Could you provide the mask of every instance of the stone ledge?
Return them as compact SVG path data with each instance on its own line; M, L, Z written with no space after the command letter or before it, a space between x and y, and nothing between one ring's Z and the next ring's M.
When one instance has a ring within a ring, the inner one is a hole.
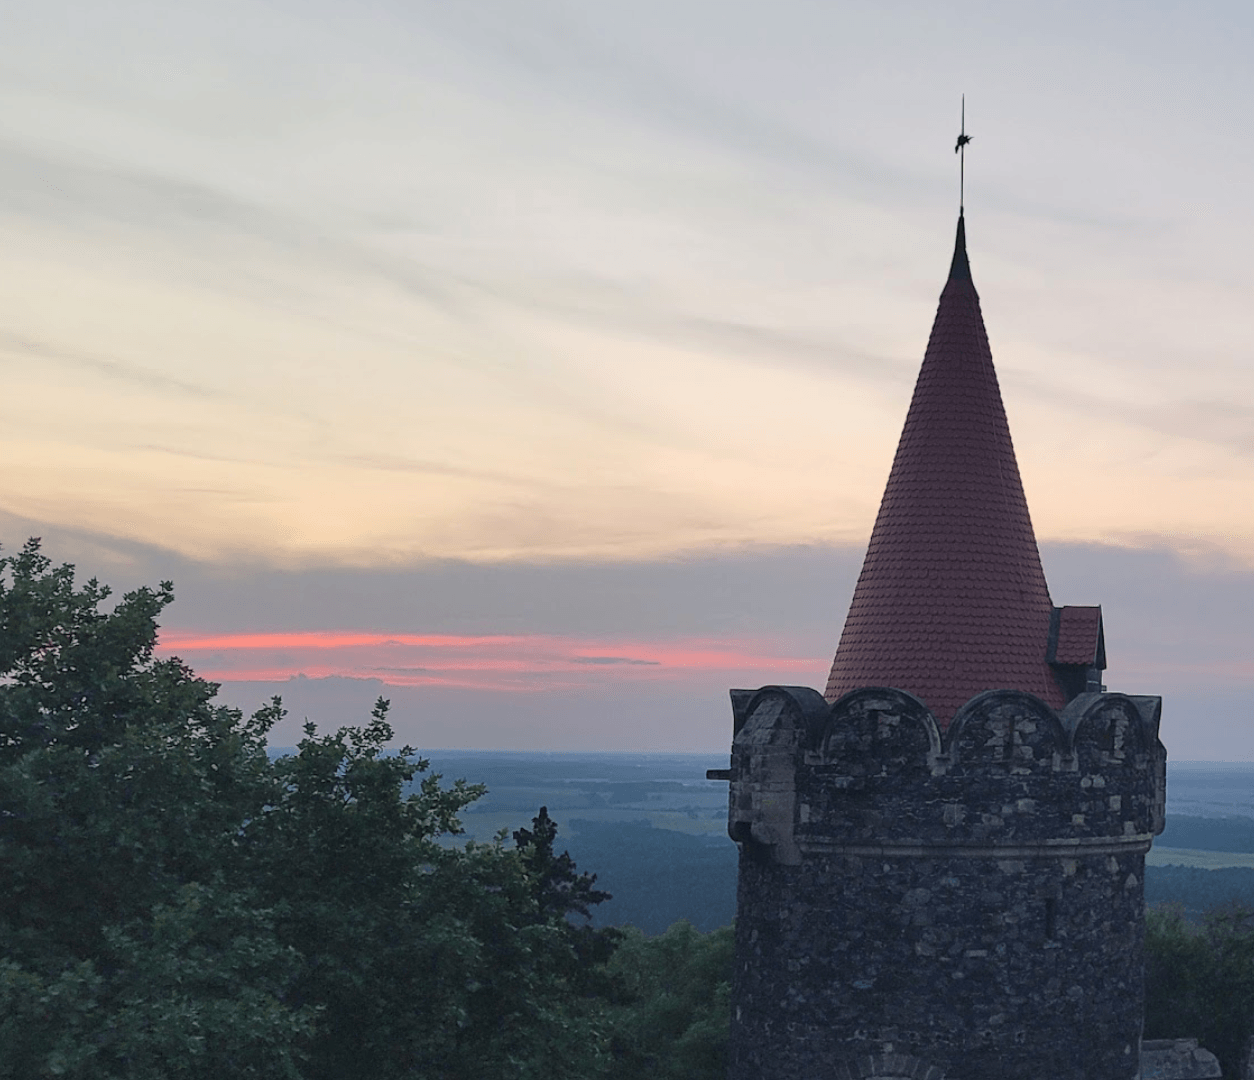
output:
M1142 854L1150 850L1153 837L1147 833L1118 838L1079 838L1049 839L1033 844L1000 844L905 843L851 844L803 834L796 837L797 846L805 853L874 858L941 858L958 857L1007 859L1041 857L1066 858L1107 855Z

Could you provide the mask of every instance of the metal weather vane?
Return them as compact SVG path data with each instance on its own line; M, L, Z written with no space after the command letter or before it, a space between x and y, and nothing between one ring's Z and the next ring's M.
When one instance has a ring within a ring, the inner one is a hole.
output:
M965 164L965 147L972 140L972 136L965 134L965 93L962 100L961 129L955 147L955 153L960 155L960 214L964 208Z

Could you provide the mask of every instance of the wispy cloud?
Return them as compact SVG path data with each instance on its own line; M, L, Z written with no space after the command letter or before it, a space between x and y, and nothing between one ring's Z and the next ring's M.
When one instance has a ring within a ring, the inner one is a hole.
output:
M728 547L863 539L869 529L942 278L954 221L952 56L961 50L974 143L968 174L971 241L1019 447L1042 481L1029 495L1043 536L1191 535L1254 556L1254 383L1243 360L1254 346L1249 307L1252 157L1232 142L1254 98L1238 46L1251 15L1233 4L1196 13L1153 4L1132 25L1115 4L1064 4L1047 25L1026 8L962 0L950 11L913 0L891 7L666 0L607 5L316 0L304 5L117 0L104 20L86 0L15 13L0 43L0 275L8 302L0 316L0 360L16 380L0 410L0 503L16 512L157 544L225 565L244 553L273 564L404 563L426 558L623 560ZM1188 127L1190 153L1179 154L1160 132Z
M206 677L218 681L279 681L297 676L369 678L394 686L452 686L485 690L532 692L601 684L605 679L634 681L673 680L726 672L729 679L751 672L775 672L777 677L804 675L812 680L825 663L820 658L791 656L774 641L755 639L669 639L649 641L598 640L546 635L385 634L353 631L327 632L197 634L184 631L162 633L161 652L180 656Z
M662 661L612 656L578 656L572 658L575 663L598 665L628 665L661 666Z
M174 377L160 370L132 362L84 353L79 351L56 347L12 333L0 330L0 354L7 354L24 363L35 363L66 366L155 391L223 401L232 399L233 395L211 386Z

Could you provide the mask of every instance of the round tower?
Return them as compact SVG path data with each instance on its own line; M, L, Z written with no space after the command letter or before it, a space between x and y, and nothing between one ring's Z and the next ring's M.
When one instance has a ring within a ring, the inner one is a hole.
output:
M893 1078L932 1080L1133 1080L1138 1076L1143 1013L1144 855L1163 824L1166 754L1158 737L1161 699L1104 692L1105 650L1100 608L1054 607L1044 578L966 252L964 221L960 215L953 262L825 695L796 686L734 692L729 831L740 847L730 1080Z

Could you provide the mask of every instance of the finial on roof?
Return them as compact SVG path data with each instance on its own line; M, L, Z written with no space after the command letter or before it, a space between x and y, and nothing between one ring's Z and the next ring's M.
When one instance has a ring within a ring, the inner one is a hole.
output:
M965 93L962 97L960 134L956 142L955 151L960 157L960 208L955 247L948 280L972 281L966 248L964 216L965 147L973 138L965 133Z
M960 134L956 142L955 151L960 157L960 216L964 207L965 159L965 147L974 138L965 134L965 93L962 97Z

